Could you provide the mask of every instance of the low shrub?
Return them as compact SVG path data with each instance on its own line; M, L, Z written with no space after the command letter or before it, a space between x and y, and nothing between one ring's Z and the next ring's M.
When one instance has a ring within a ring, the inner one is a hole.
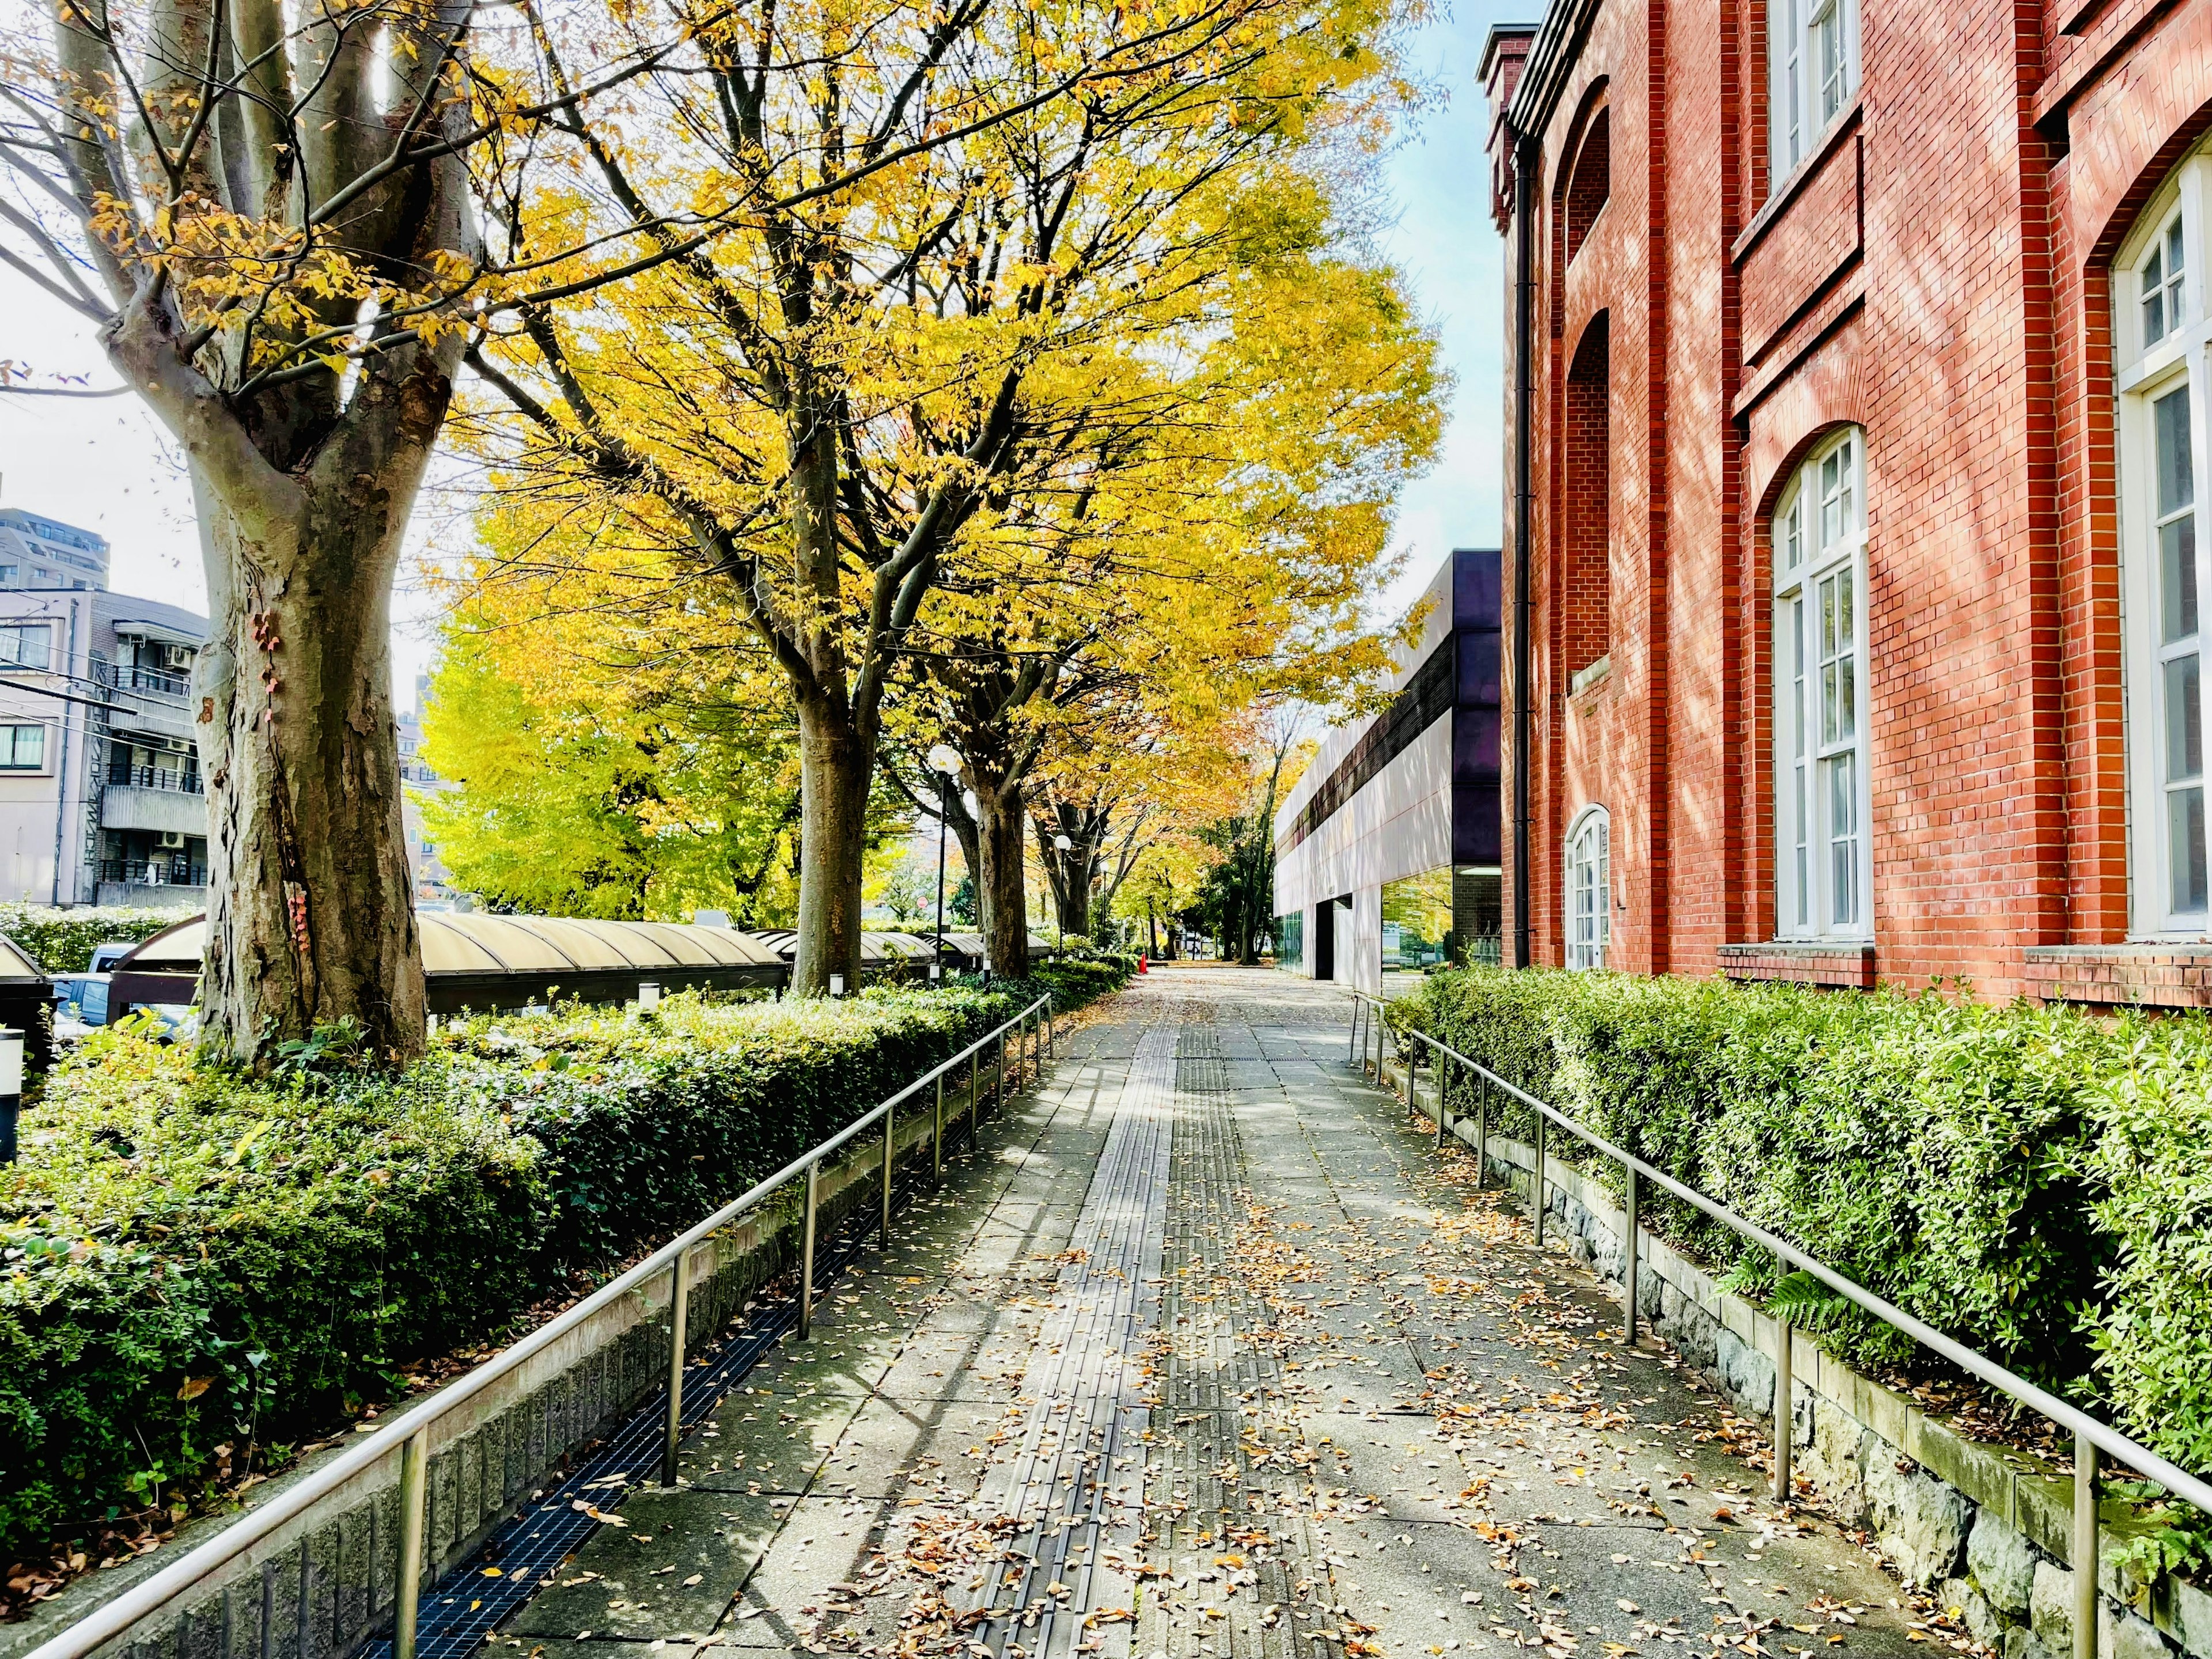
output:
M23 1159L0 1176L0 1549L33 1545L119 1512L186 1504L225 1463L307 1437L402 1389L410 1364L490 1337L579 1272L595 1273L726 1202L1025 1004L1025 987L952 985L938 991L875 990L841 1001L726 1004L671 995L652 1014L565 1006L549 1014L471 1018L445 1027L425 1060L402 1076L306 1070L275 1082L205 1068L131 1022L89 1037L23 1115ZM1110 986L1111 973L1081 966L1052 970L1064 1007Z
M47 975L86 972L95 945L115 941L137 943L190 916L190 910L126 907L88 907L59 908L21 904L0 904L0 932L33 956Z
M1842 994L1798 988L1607 975L1475 969L1438 976L1391 1009L1659 1168L1798 1244L1905 1310L2036 1380L2089 1399L2103 1391L2138 1429L2150 1423L2113 1366L2127 1343L2166 1340L2179 1357L2179 1329L2118 1337L2111 1322L2129 1273L2181 1272L2175 1244L2148 1241L2194 1197L2197 1212L2195 1291L2169 1291L2164 1304L2176 1322L2194 1310L2197 1398L2204 1401L2212 1330L2203 1317L2212 1192L2185 1158L2186 1133L2115 1140L2112 1099L2139 1050L2201 1055L2206 1033L2193 1019L2153 1030L2134 1017L2105 1022L2066 1008L1997 1007L1928 994ZM1910 1342L1679 1203L1654 1204L1656 1222L1857 1358L1881 1363L1908 1358ZM2164 1197L2131 1196L2134 1234L2118 1224L2110 1161L2122 1157L2159 1160ZM2164 1106L2145 1106L2145 1121L2182 1122ZM1611 1160L1590 1159L1592 1174L1617 1186ZM1505 1113L1508 1130L1527 1135L1526 1113Z

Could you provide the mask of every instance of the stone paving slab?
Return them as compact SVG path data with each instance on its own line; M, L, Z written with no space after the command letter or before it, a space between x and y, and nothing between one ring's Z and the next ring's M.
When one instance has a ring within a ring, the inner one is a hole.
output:
M1545 1658L1887 1659L1908 1650L1899 1589L1858 1550L1803 1513L1779 1514L1759 1494L1762 1425L1740 1423L1666 1354L1626 1346L1604 1288L1557 1250L1538 1251L1513 1200L1472 1188L1470 1157L1434 1143L1349 1065L1340 993L1245 970L1160 973L1072 1031L1042 1085L1009 1101L872 1255L819 1302L815 1340L773 1352L684 1446L678 1491L640 1493L573 1559L499 1640L548 1659L712 1659L769 1651L1036 1659L1373 1659L1542 1649Z

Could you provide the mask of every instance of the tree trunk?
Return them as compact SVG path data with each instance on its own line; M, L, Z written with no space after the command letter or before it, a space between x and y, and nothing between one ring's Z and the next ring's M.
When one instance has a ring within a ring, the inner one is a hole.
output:
M1030 967L1024 858L1027 812L1021 784L975 775L980 867L976 882L987 956L995 973L1012 977L1026 976Z
M318 504L298 556L246 542L235 520L218 513L216 543L238 578L211 594L210 641L198 659L197 730L209 798L210 909L203 997L204 1028L210 1045L251 1064L270 1036L355 1020L374 1053L403 1061L422 1054L426 1039L424 987L406 854L392 697L386 565L394 562L406 514L351 514L344 504Z
M211 635L196 665L196 732L209 795L210 906L203 986L204 1044L248 1064L265 1064L275 1042L351 1020L371 1053L399 1064L420 1056L427 1044L424 985L404 836L389 655L389 595L410 514L451 390L444 371L433 362L398 380L371 380L309 465L276 489L258 489L193 468L204 521Z
M800 744L802 851L796 950L791 988L796 996L827 995L832 975L840 976L848 994L859 989L866 817L874 754L874 740L861 734L841 698L803 692L797 700Z

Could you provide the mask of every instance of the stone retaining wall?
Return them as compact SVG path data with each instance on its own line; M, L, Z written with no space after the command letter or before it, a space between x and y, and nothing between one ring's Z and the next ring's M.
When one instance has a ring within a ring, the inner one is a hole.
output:
M471 1553L536 1489L550 1484L573 1452L623 1423L667 1379L670 1278L657 1274L645 1287L609 1306L432 1427L426 1514L426 1586ZM102 1650L130 1659L347 1659L378 1634L396 1602L398 1457L395 1452L286 1523L192 1592L190 1599ZM687 1314L687 1348L703 1349L796 1256L804 1202L794 1189L693 1250ZM21 1621L0 1627L0 1659L16 1659L228 1526L234 1512L196 1520L163 1547L125 1565L89 1575ZM882 1140L865 1135L819 1177L821 1231L879 1201ZM933 1095L897 1115L899 1161L926 1155L933 1127ZM313 1454L256 1492L263 1503L343 1453L338 1444ZM945 1088L947 1124L968 1104L964 1078ZM983 1065L977 1092L988 1104L996 1082L994 1065ZM424 1395L384 1407L386 1419Z
M1790 1426L1794 1471L1809 1480L1847 1525L1865 1531L1902 1578L1931 1590L2004 1659L2070 1659L2073 1641L2072 1477L2025 1450L1966 1437L1897 1392L1855 1372L1802 1331L1793 1332ZM1721 1288L1703 1267L1639 1225L1639 1308L1650 1329L1707 1375L1740 1410L1765 1418L1773 1413L1779 1322ZM2170 1575L2148 1584L2102 1564L2099 1651L2103 1659L2212 1659L2212 1594ZM1626 1217L1606 1186L1553 1155L1546 1162L1547 1229L1566 1240L1572 1255L1619 1285ZM1527 1200L1534 1180L1534 1148L1492 1133L1485 1165ZM2128 1504L2109 1500L2100 1507L2100 1559L2142 1527ZM1472 1147L1476 1122L1456 1118L1451 1132ZM1394 1062L1387 1074L1401 1087L1404 1074ZM1433 1121L1434 1103L1425 1098L1419 1109Z

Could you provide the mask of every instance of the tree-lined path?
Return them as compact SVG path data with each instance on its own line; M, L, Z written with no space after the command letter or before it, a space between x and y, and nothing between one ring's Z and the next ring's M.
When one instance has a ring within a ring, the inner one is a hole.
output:
M812 1342L781 1348L686 1445L680 1489L635 1495L499 1638L545 1659L610 1659L728 1650L1244 1659L1545 1650L1549 1659L1735 1650L1770 1656L1904 1652L1916 1614L1863 1553L1807 1514L1778 1517L1756 1470L1727 1448L1761 1440L1656 1352L1624 1347L1612 1298L1562 1255L1538 1253L1510 1201L1473 1190L1471 1159L1456 1149L1439 1158L1397 1106L1348 1067L1343 995L1259 971L1210 969L1156 974L1071 1036L1039 1089L986 1127L980 1146L828 1300Z

